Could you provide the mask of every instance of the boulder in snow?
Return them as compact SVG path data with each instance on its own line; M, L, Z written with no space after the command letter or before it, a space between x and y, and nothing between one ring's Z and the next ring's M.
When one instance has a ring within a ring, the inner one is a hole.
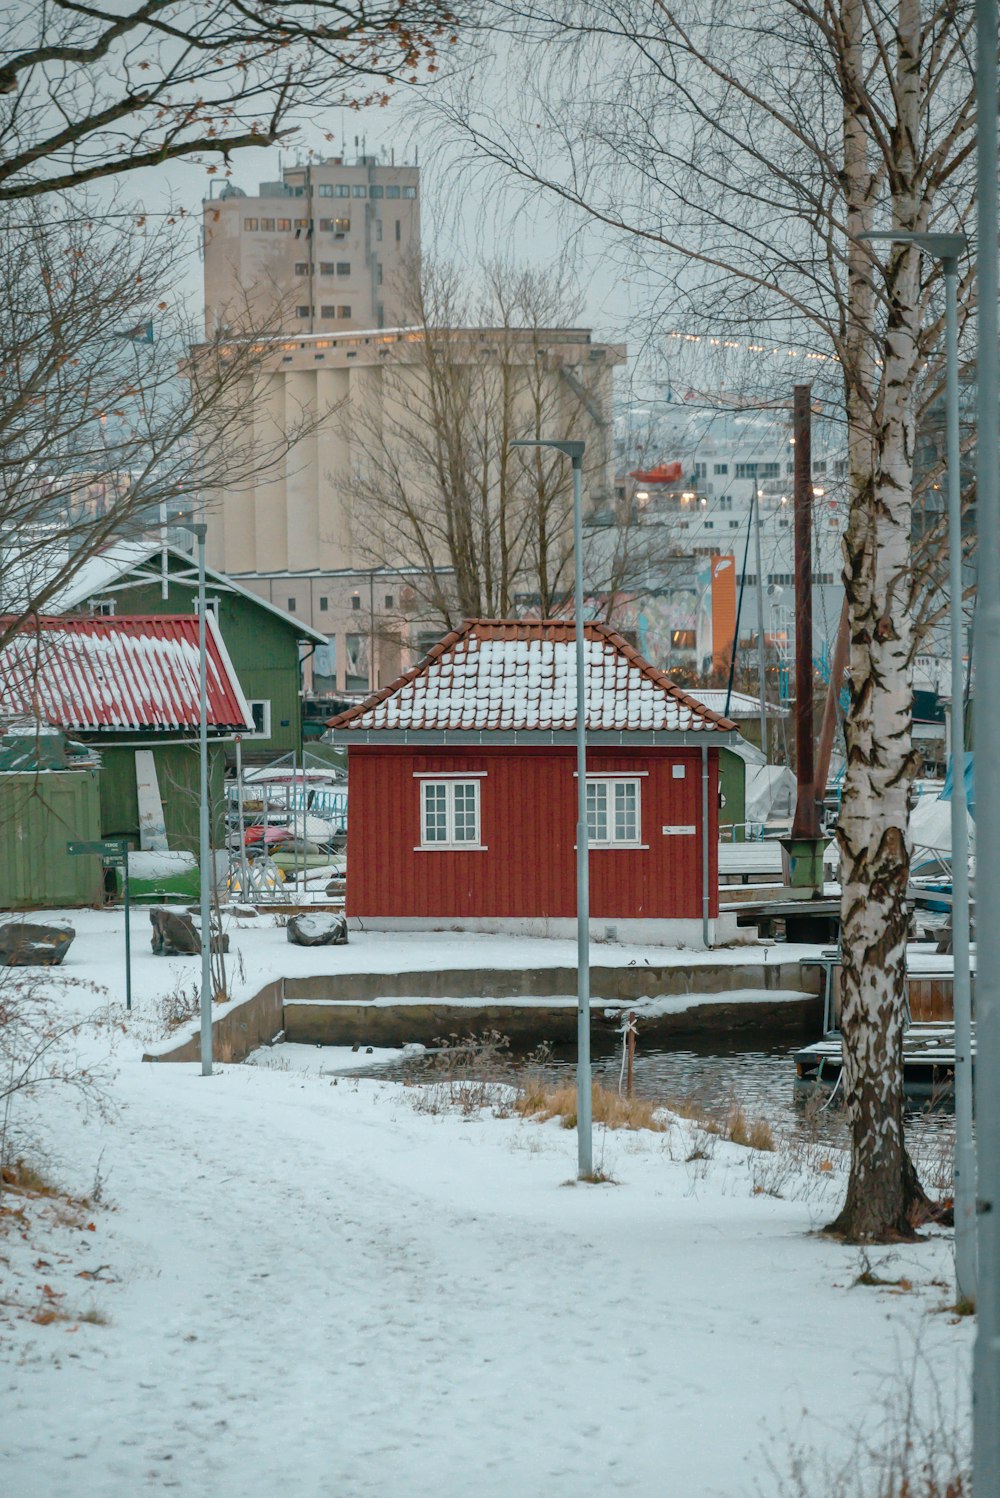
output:
M318 912L314 914L298 915L290 918L286 927L287 940L291 943L308 947L347 943L348 937L346 917L339 914Z
M202 949L199 929L190 914L163 907L154 907L149 912L153 931L151 942L153 953L159 955L199 955ZM229 937L215 928L213 932L211 942L213 951L227 953L229 949Z
M76 934L74 928L19 921L13 921L0 925L0 966L52 966L61 964Z
M200 938L190 915L162 907L153 907L149 913L153 931L151 939L152 952L157 955L196 955L201 953Z

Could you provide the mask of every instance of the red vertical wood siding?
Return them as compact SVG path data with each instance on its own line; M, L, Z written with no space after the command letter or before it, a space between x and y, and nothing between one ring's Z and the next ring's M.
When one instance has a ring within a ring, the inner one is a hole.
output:
M415 750L411 747L352 745L349 749L349 793L347 914L365 917L515 918L572 917L576 912L575 861L576 784L574 748L505 748ZM701 752L697 748L623 750L589 750L589 773L641 773L641 849L594 849L590 856L591 913L595 919L698 918L702 917ZM482 851L420 850L420 784L416 772L486 772L480 779ZM718 914L718 751L709 749L709 913ZM694 825L694 835L663 835L664 825ZM684 766L684 778L674 778L673 765Z

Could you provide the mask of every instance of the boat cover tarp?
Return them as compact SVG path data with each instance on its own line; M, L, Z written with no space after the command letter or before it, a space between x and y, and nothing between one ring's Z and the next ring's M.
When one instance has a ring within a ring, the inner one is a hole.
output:
M748 823L765 823L771 820L789 816L794 807L796 792L795 776L787 767L764 764L754 767L747 765L745 797L745 818Z
M967 801L971 814L975 815L975 786L974 755L971 751L967 751L965 757L965 784ZM953 781L953 757L949 756L948 764L944 787L941 794L941 799L950 803L952 793Z

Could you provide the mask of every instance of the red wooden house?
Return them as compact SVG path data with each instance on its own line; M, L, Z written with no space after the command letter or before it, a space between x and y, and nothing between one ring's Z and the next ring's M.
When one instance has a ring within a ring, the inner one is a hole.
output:
M575 924L575 628L571 621L474 621L447 635L420 664L361 704L331 720L332 740L347 746L349 795L347 913L369 926L388 928L455 928L553 935L570 934ZM607 625L586 625L591 918L593 935L649 941L714 942L718 912L718 748L736 733L735 725L687 696Z

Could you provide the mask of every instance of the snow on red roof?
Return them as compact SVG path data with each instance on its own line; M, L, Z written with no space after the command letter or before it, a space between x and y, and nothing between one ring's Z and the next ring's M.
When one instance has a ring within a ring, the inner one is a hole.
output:
M576 725L575 628L573 621L473 620L445 636L419 665L359 705L331 719L329 725L339 730L502 731L573 731ZM700 705L648 662L609 626L591 621L584 626L587 649L587 726L589 731L732 731L737 725Z
M196 616L44 617L25 623L0 652L0 712L25 714L67 730L197 729L199 721L199 669L198 620ZM207 617L207 699L209 728L239 732L254 727L249 709L211 613Z

